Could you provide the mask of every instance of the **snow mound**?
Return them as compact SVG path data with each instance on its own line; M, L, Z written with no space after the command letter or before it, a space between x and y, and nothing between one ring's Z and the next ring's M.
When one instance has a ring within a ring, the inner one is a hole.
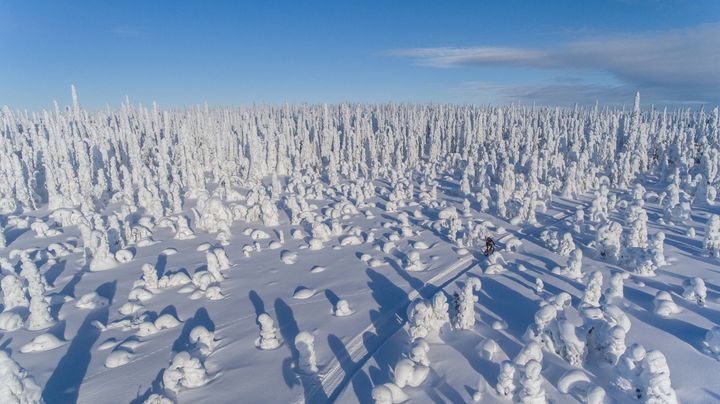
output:
M119 349L110 353L106 358L105 363L105 367L110 368L116 368L124 365L130 362L132 358L132 353L123 349Z
M281 253L281 260L286 264L291 265L296 263L298 258L298 256L296 252L286 250Z
M54 335L49 333L45 333L35 337L32 341L24 345L20 348L20 352L25 353L37 352L41 352L51 350L59 347L65 344L65 341L61 340Z
M0 330L9 331L13 331L23 327L24 323L22 316L14 312L10 311L7 311L0 313Z
M312 289L310 289L301 286L297 288L294 292L292 297L296 299L302 300L310 298L316 294L316 290Z
M99 308L105 307L110 303L108 299L104 297L99 295L95 292L91 292L82 296L82 297L75 302L75 307L83 309L92 310Z

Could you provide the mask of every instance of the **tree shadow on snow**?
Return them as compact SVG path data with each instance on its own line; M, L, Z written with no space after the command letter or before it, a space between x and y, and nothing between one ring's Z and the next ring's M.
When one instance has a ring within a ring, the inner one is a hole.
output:
M429 375L430 383L426 383L423 389L430 399L437 403L445 403L449 402L455 404L463 404L467 402L457 390L449 384L448 384L446 379L437 374L435 370L431 368ZM446 398L447 399L443 399L440 394Z
M333 391L328 399L328 402L335 402L339 394L344 390L348 383L352 384L353 390L360 403L372 402L371 391L373 387L369 378L362 369L362 365L361 361L357 363L353 362L348 351L342 341L336 335L328 335L328 344L331 350L335 355L345 375L343 379L334 391Z
M251 290L248 295L249 298L254 308L256 316L256 318L260 316L260 314L262 314L266 312L264 303L262 299L259 295L255 290Z
M700 347L705 336L707 330L679 319L675 318L664 318L654 314L654 312L646 308L653 305L653 296L637 289L625 287L625 298L642 308L638 309L632 306L628 307L628 312L643 322L665 332L690 345L697 351L704 354Z
M156 377L148 388L140 395L140 390L142 386L138 386L138 392L135 399L131 400L129 404L142 404L154 393L162 393L163 391L162 379L165 368L163 368L157 373Z
M168 260L167 255L163 254L159 254L155 265L156 270L157 274L158 277L162 277L165 272L165 270L167 266L167 262Z
M307 403L323 403L327 402L327 397L322 387L320 378L318 374L300 374L294 371L293 366L296 362L298 357L298 353L294 343L295 338L300 331L292 310L283 300L279 298L275 300L275 311L277 318L278 327L287 347L290 350L291 356L283 360L283 376L288 387L292 387L298 384L298 379L303 389L303 394Z
M291 388L298 384L298 376L293 369L293 363L297 360L298 354L293 341L299 332L298 326L291 308L283 300L278 298L274 303L277 320L277 326L284 341L290 352L290 357L284 360L282 366L283 375L287 386Z
M58 403L77 402L80 386L87 372L92 356L91 351L94 344L98 339L101 333L99 329L93 325L94 320L106 324L109 314L109 305L101 309L91 311L86 317L69 346L67 351L58 363L44 388L42 395L45 402L49 404ZM113 298L116 288L116 280L102 285L97 289L104 288L107 292L106 297Z
M193 317L185 321L181 332L177 339L174 342L172 346L172 351L175 352L190 351L192 347L190 340L190 334L193 328L202 325L211 332L215 332L215 323L211 320L207 311L203 306L202 308L197 309ZM177 313L174 306L167 306L160 314L173 314L177 319Z
M25 233L31 229L27 228L21 229L15 228L8 230L5 231L6 245L6 247L10 247L11 244L18 239Z
M329 289L325 289L324 293L326 297L331 305L332 308L334 308L339 300L340 300L339 296Z
M392 368L399 358L399 354L405 350L405 341L399 341L395 338L391 338L397 331L401 329L402 323L396 319L395 314L410 303L407 293L393 283L385 276L371 269L367 269L366 272L370 279L368 286L372 292L372 296L379 305L378 310L370 310L370 318L376 332L364 332L363 337L363 342L366 349L375 360L381 371L389 375ZM405 313L399 313L403 318ZM372 379L377 384L378 380Z
M538 303L498 282L497 280L488 277L484 277L481 291L489 297L482 303L486 308L494 313L504 320L508 325L508 330L514 335L522 335L525 331L526 327L534 321L534 315L538 307ZM508 302L514 302L514 304L508 304Z
M54 287L56 280L59 276L65 270L67 262L66 260L62 260L57 262L48 269L44 274L45 277L48 283Z

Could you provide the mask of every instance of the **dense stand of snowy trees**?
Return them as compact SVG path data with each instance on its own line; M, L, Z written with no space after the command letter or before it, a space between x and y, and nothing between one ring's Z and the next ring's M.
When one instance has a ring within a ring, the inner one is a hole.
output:
M47 203L51 209L79 207L88 214L118 199L143 208L156 219L181 212L184 199L205 189L209 183L218 184L231 194L231 185L258 181L265 176L312 172L336 184L338 177L373 179L388 176L390 171L416 168L427 164L456 163L460 176L481 195L490 192L496 208L504 217L525 213L532 200L543 200L553 192L569 196L601 188L602 183L627 189L635 177L644 173L672 175L667 204L672 211L690 186L698 204L697 192L714 196L720 157L720 111L654 110L641 112L638 101L632 110L590 108L554 109L511 106L499 107L387 105L287 106L283 107L159 109L155 104L151 109L126 103L118 111L102 110L92 114L80 108L75 97L74 107L38 113L15 112L5 107L0 114L0 176L9 180L0 183L0 207L4 212L34 208ZM605 206L599 205L591 216L606 216Z

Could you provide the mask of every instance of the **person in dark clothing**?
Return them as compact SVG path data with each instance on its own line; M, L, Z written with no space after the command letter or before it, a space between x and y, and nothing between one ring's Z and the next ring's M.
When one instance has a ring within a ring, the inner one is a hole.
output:
M495 244L492 238L493 237L488 236L486 239L485 248L483 252L484 255L487 256L491 255L495 250Z

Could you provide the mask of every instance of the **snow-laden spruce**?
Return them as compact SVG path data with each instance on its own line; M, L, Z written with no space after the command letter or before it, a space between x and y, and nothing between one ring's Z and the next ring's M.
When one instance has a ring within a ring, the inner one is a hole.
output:
M11 358L5 350L0 350L0 386L0 402L11 404L38 404L44 402L41 395L42 389L37 385L32 377Z
M475 304L478 300L478 296L475 296L475 292L481 289L482 284L479 278L474 277L470 277L466 282L461 294L455 293L454 298L456 311L455 328L462 330L470 330L474 328L475 322Z
M275 327L273 319L266 313L263 313L258 316L257 321L260 326L260 337L256 345L263 350L272 350L280 346L280 341L277 335L277 331Z
M318 372L317 362L314 344L315 340L314 336L308 332L302 330L295 338L294 344L298 354L297 368L299 372L309 374Z

